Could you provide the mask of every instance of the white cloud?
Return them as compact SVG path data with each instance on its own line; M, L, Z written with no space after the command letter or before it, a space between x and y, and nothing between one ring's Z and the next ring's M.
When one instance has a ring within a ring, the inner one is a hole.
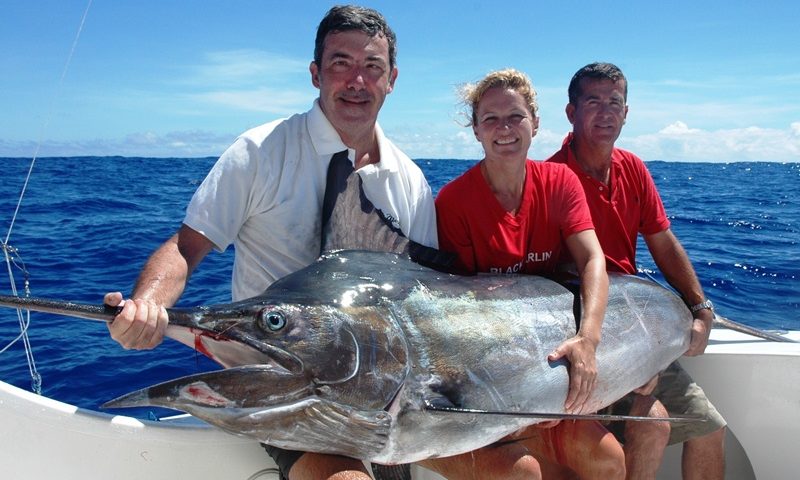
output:
M795 162L800 161L800 122L792 123L788 129L763 128L754 126L742 128L711 130L691 128L684 122L676 121L655 133L621 138L617 145L633 151L646 160L727 162L746 161L774 161Z
M751 126L745 128L710 130L694 128L681 121L676 121L653 133L621 137L617 144L621 147L632 151L645 160L724 162L759 161L800 162L800 122L795 122L785 129L774 129ZM403 127L386 128L387 135L412 158L429 158L480 159L483 151L469 129L447 128L436 129L430 126ZM565 133L544 129L539 132L534 139L529 156L535 159L545 159L561 148Z
M181 110L201 112L205 115L214 115L207 109L203 109L201 105L211 105L215 110L221 107L235 111L244 111L264 113L272 115L285 116L307 109L316 96L316 90L312 87L308 68L310 60L291 57L282 54L255 49L234 50L207 52L203 58L204 63L188 67L181 75L180 83L192 86L191 91L176 95L164 103L173 109L180 108L176 102L185 106Z
M84 156L166 157L186 158L219 156L235 139L235 134L220 134L206 131L195 130L191 131L179 131L161 134L150 131L138 132L127 135L123 138L100 138L76 141L63 140L42 142L39 146L33 141L16 142L0 140L0 156L23 157L30 157L35 154L39 157Z
M477 160L483 157L483 150L470 128L437 130L431 127L418 129L412 132L406 128L395 128L386 130L387 136L411 158L420 159L458 159ZM547 158L561 148L564 135L547 130L541 130L534 139L529 152L530 158L541 160Z
M260 112L283 116L307 110L316 97L315 93L309 90L288 90L282 89L278 90L267 88L256 88L258 89L231 91L211 91L187 96L193 102L200 102L217 105L236 110Z
M677 121L654 133L621 138L617 143L621 147L632 151L646 160L727 162L746 161L767 161L800 162L800 122L794 122L784 130L753 127L734 129L708 130L693 128L683 122ZM38 148L38 156L115 155L125 156L190 157L218 156L229 146L238 132L223 134L202 130L190 130L162 134L151 131L137 132L118 139L96 139L76 141L45 141ZM482 157L482 149L470 130L465 128L437 129L427 125L386 128L387 136L411 157L433 159L444 158L477 160ZM545 159L560 148L565 134L542 129L534 139L530 154L532 159ZM19 142L0 140L0 156L12 156L29 157L37 151L37 145L31 141Z
M182 80L190 84L208 86L213 85L240 86L279 80L288 77L294 78L298 77L309 78L308 66L311 60L303 60L257 49L243 49L237 50L209 52L205 54L205 63L189 67L189 74Z
M546 129L544 129L539 131L533 140L533 143L529 153L529 158L545 160L561 149L566 133L556 132Z
M471 134L465 131L438 132L421 130L411 131L395 129L386 131L387 136L411 158L440 159L474 159L479 158L481 150L480 145Z
M108 141L105 146L109 152L96 154L99 155L108 155L112 152L123 152L112 154L125 156L194 157L219 156L232 143L235 137L231 135L222 135L199 130L171 132L163 135L152 132L142 132L129 135L122 141Z
M702 131L698 129L690 129L684 122L678 121L657 132L660 134L667 136L674 136L689 135L699 133Z

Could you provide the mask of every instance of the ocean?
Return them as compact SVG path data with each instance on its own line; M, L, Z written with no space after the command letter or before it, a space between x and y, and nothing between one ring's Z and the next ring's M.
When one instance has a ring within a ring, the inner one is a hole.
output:
M27 277L31 295L100 304L106 291L129 291L148 255L179 228L187 202L216 159L90 157L38 158L7 244L19 253L10 269L21 294ZM772 330L800 330L800 225L800 163L685 163L656 161L647 163L662 196L673 230L689 253L708 297L713 300L720 315L754 327ZM88 409L97 409L102 403L127 392L173 378L218 368L213 362L170 339L153 351L126 351L110 339L104 323L33 313L28 333L44 395ZM229 302L232 250L210 254L197 270L178 305L185 306ZM0 158L0 241L5 241L31 159ZM31 377L21 340L0 354L0 380L30 390ZM417 160L436 193L443 185L475 163L461 160ZM19 335L20 327L14 309L0 309L0 351ZM642 241L636 256L642 271L663 282ZM166 414L162 409L124 410L125 414L145 418ZM11 294L11 277L5 274L0 281L0 294Z

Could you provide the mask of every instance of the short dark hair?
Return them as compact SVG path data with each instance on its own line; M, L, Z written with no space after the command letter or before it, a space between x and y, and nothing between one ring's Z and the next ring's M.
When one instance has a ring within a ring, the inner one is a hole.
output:
M624 91L625 99L627 99L627 79L619 68L614 64L603 62L596 62L585 66L580 69L573 75L568 88L569 103L575 105L578 99L582 94L580 82L585 78L596 80L609 80L616 82L620 80L624 82Z
M330 9L320 23L318 27L315 42L314 61L317 65L321 66L325 38L329 34L355 30L365 33L371 37L382 36L387 39L389 55L389 69L394 68L396 61L396 35L388 25L384 16L374 9L353 5L337 5Z

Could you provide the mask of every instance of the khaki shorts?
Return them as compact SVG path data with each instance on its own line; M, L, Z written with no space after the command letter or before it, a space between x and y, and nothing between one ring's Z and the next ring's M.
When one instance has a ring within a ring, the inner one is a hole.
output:
M686 415L699 416L707 421L672 423L669 444L675 444L682 443L689 439L706 435L714 432L727 425L725 420L706 396L702 388L697 385L686 371L676 361L661 373L657 386L652 395L656 397L665 407L670 415ZM611 406L611 411L616 414L627 414L630 410L633 400L633 394L629 394ZM624 422L612 422L609 428L620 441L624 443Z

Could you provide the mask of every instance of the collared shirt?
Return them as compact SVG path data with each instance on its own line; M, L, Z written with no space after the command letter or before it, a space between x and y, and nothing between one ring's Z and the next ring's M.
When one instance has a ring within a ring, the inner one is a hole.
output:
M444 250L457 253L456 268L466 273L518 273L541 274L554 272L565 248L565 240L575 233L593 228L592 221L581 186L573 172L564 166L527 160L526 175L520 206L516 214L512 214L503 208L481 173L480 162L441 189L436 200L440 247Z
M349 149L349 158L354 162L355 152L346 146L315 101L311 111L265 124L245 132L224 152L195 193L187 209L184 224L204 235L222 252L233 243L235 250L231 297L236 301L258 295L275 280L310 264L318 257L321 241L321 211L329 162L334 153ZM384 136L380 127L376 125L381 162L358 170L363 180L365 193L375 206L385 212L410 239L431 247L437 247L435 215L431 191L420 169Z
M642 160L632 153L618 148L613 149L612 154L608 186L597 180L584 171L578 163L571 147L572 135L571 132L564 140L561 150L546 161L566 164L576 173L584 189L598 238L606 258L607 270L632 274L636 274L636 247L638 234L648 235L667 230L670 225L660 197L650 174Z

